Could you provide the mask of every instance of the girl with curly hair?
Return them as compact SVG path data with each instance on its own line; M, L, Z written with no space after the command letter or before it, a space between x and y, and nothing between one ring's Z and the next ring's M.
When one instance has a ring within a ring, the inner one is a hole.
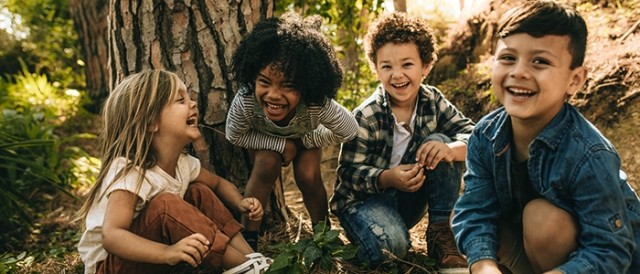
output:
M253 168L246 187L245 195L254 196L263 204L267 204L270 192L283 166L293 163L295 181L301 192L313 224L327 220L328 211L327 194L321 177L320 166L323 147L341 143L349 140L356 135L357 124L350 112L333 99L343 79L343 71L333 48L320 31L321 18L317 16L302 18L292 13L288 13L279 18L271 18L257 24L252 32L243 39L233 57L232 70L240 88L233 101L227 117L226 138L235 145L249 149L253 160ZM243 217L242 222L245 227L244 236L256 250L260 222Z

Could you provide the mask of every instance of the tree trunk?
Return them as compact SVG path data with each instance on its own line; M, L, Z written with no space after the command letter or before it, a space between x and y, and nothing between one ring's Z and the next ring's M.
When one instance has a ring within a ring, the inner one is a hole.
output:
M200 122L206 143L194 144L194 148L204 166L234 183L243 191L251 169L248 155L245 150L232 146L224 137L224 125L228 108L237 86L230 78L230 66L232 55L243 36L260 20L273 16L275 9L275 0L229 1L195 0L191 1L156 1L110 0L110 41L109 54L110 90L127 75L149 68L165 69L176 73L184 82L192 97L196 97L200 116ZM265 205L266 214L264 221L267 225L280 222L286 219L286 208L284 204L282 188L280 192L272 195L270 205Z
M107 21L109 10L108 0L69 0L70 13L82 44L85 64L86 85L87 91L92 102L87 108L94 113L98 113L100 107L108 94L108 48L109 44L108 39L108 21Z

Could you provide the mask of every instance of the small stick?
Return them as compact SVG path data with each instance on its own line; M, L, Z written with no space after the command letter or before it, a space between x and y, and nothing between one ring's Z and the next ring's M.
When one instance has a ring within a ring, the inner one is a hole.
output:
M620 37L620 41L622 42L623 41L632 33L640 26L640 18L635 24Z

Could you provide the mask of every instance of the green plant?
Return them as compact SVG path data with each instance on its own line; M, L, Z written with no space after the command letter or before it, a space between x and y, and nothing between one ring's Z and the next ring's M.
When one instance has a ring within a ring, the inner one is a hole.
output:
M12 29L16 32L23 35L4 35L8 46L0 51L0 58L2 65L0 69L0 74L16 74L21 70L18 58L25 60L30 69L41 72L54 82L58 83L62 88L84 88L85 82L83 68L81 45L78 41L78 34L74 26L68 0L0 0L0 5L8 14L7 23L12 24Z
M10 253L6 253L0 254L0 274L14 273L19 267L27 266L33 263L35 257L31 256L27 256L27 252L23 252L16 256Z
M77 90L68 89L64 90L58 87L58 84L49 82L46 75L29 72L26 64L21 60L22 72L14 77L15 83L6 86L6 96L10 99L1 106L14 109L19 113L28 111L40 113L44 115L43 119L59 124L78 113L82 102L82 98Z
M4 220L0 230L0 250L10 250L24 244L24 237L28 231L39 205L43 203L43 198L61 192L75 198L70 191L74 183L80 178L89 177L94 169L84 166L77 169L75 158L89 157L81 148L70 146L71 142L80 138L93 138L88 134L76 134L69 137L60 137L55 132L68 118L74 116L78 113L80 101L78 97L65 92L48 82L46 77L29 73L25 67L23 73L14 77L16 83L11 83L3 79L0 83L0 154L0 219ZM77 163L99 165L92 159L86 161Z
M356 246L349 244L344 244L339 237L339 232L328 227L325 222L321 222L314 226L314 234L312 238L307 239L303 239L295 243L285 243L277 245L273 248L280 252L275 258L267 273L278 274L283 273L310 273L313 269L318 268L325 270L331 270L333 266L333 259L338 258L345 260L350 260L354 258L357 250Z

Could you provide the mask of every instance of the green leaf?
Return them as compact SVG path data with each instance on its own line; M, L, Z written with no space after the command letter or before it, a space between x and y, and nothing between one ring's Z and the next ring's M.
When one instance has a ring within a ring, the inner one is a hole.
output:
M286 273L289 274L302 274L306 271L305 270L304 266L299 263L295 263L297 264L292 265L289 270L290 272Z
M305 251L309 245L313 245L313 241L310 239L302 239L295 244L295 248L294 250L299 253L301 253Z
M340 257L344 259L345 260L351 260L355 258L357 254L358 247L350 244L343 247L341 251L338 254L334 254L338 257Z
M270 266L267 273L272 273L270 272L275 271L286 268L290 263L292 258L292 256L282 253L284 254L279 254L274 260Z
M319 258L318 266L322 269L325 270L331 270L333 266L333 262L331 257L329 256L323 256Z
M320 221L319 223L314 226L313 231L314 229L314 236L320 234L325 231L327 230L327 226L325 221Z
M331 243L338 242L341 244L343 244L341 240L339 238L339 232L335 230L330 230L325 233L325 242L327 243Z
M310 267L317 259L322 257L322 250L316 246L314 245L309 245L303 254L304 262L305 266Z

